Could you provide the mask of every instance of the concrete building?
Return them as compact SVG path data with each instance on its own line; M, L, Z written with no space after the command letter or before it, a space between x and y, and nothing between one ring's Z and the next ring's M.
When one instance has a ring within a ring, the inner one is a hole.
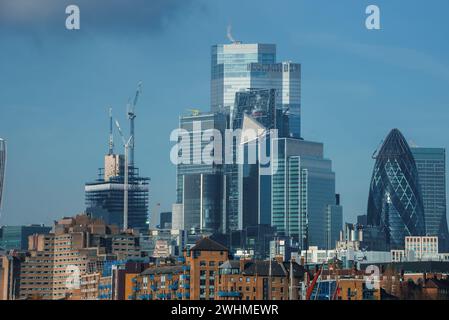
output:
M120 234L117 226L109 225L98 219L93 219L86 215L79 215L75 217L64 218L55 222L52 233L46 234L34 234L29 237L28 255L22 264L20 275L20 299L76 299L81 296L80 287L80 278L85 274L99 272L100 267L107 259L128 258L141 255L136 242L137 236Z
M16 252L12 252L8 253L4 252L0 252L0 300L14 300L19 298L20 286L20 282L18 281L20 274L21 265L24 259L24 254Z
M414 261L438 259L439 250L438 241L438 236L425 236L421 237L405 237L405 255L409 261Z

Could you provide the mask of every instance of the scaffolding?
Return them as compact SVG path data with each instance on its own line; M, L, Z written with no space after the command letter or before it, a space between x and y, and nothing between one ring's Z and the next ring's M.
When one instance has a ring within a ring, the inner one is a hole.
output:
M106 223L118 225L121 229L123 226L124 204L124 174L112 177L106 182L104 178L104 169L100 167L98 177L96 181L86 183L85 188L85 200L86 210L88 214L95 218L102 218ZM129 179L128 183L129 187L128 204L128 223L130 228L137 229L148 229L149 183L150 179L145 177L141 177L139 173L139 169L133 166L129 168Z

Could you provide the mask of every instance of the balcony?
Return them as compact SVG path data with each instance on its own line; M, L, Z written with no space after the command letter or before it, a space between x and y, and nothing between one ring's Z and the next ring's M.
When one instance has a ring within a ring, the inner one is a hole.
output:
M219 297L240 297L241 295L241 293L237 291L219 291L218 294Z
M178 290L179 287L177 283L171 285L169 285L169 289L174 290L174 291Z

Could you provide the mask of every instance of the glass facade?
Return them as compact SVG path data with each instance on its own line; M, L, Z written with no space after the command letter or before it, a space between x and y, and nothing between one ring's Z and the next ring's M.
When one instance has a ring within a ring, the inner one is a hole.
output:
M6 141L0 138L0 211L2 208L2 200L4 184L5 173L6 165Z
M276 108L282 112L286 129L285 136L289 137L300 138L301 134L300 120L301 74L301 65L290 62L276 62L276 46L272 44L251 44L233 43L225 45L216 45L212 47L211 58L211 107L213 112L222 109L233 114L235 105L235 96L238 91L249 89L274 89L276 93Z
M424 212L426 231L426 235L439 237L439 243L441 252L447 252L449 249L449 238L446 214L446 157L444 148L434 148L412 147L411 151L416 163L423 198Z
M219 231L221 225L222 201L222 174L190 174L183 176L183 191L184 228L189 232L194 233L215 233Z
M240 164L236 163L238 157L236 145L240 144L236 141L232 148L234 163L225 165L227 203L226 204L226 220L227 230L236 230L259 224L269 224L271 219L269 210L270 206L271 181L269 176L259 175L259 162L251 164L246 160L244 164ZM251 125L252 129L272 129L277 128L275 97L275 89L251 89L237 92L235 96L235 106L234 111L231 116L231 128L235 130L241 129L245 130L244 125L244 119L249 117L252 121ZM246 152L250 149L258 150L258 143L250 142L245 144L243 149L244 155L244 159L249 159ZM271 146L267 144L267 150ZM269 151L265 153L269 156ZM256 158L260 156L257 153Z
M214 129L219 130L223 138L227 123L227 118L225 114L218 112L216 113L206 113L180 117L179 128L184 130L189 134L190 144L190 164L182 163L177 166L177 204L182 204L183 226L187 231L192 233L205 232L213 233L221 230L223 223L223 190L224 186L223 175L223 165L216 163L208 164L201 161L198 163L195 159L202 159L202 151L212 141L200 139L206 130ZM194 143L195 137L199 137L200 143Z
M323 144L296 139L281 138L278 142L279 154L273 158L277 163L277 171L272 176L272 224L277 230L279 234L292 237L299 242L301 247L304 248L309 245L324 248L338 239L338 234L342 226L342 210L335 200L335 175L332 169L332 164L330 160L323 158Z
M393 129L387 137L377 155L370 186L368 202L368 224L374 226L379 226L385 232L388 249L404 249L405 236L420 236L425 234L425 225L423 201L419 181L417 168L411 151L405 139L398 129Z
M337 241L339 240L340 232L343 228L343 209L341 205L337 202L336 204L327 206L327 231L326 235L327 239L327 248L325 249L331 250L336 248Z
M35 234L47 234L51 231L51 227L47 227L40 225L30 225L28 226L4 226L0 228L0 248L7 250L28 250L28 236Z

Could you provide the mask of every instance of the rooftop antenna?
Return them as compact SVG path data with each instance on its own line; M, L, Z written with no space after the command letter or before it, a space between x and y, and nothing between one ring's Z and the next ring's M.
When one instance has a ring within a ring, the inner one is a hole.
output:
M134 166L134 153L135 139L134 120L136 117L135 110L136 104L137 106L138 99L141 93L142 87L142 82L141 80L138 84L134 99L132 103L128 102L127 107L127 112L128 118L130 122L130 135L129 156L129 164L131 167Z
M232 35L232 25L228 25L227 30L227 37L229 40L230 41L234 44L240 43L240 42L234 39Z
M109 155L112 155L114 151L113 131L113 124L112 111L112 107L110 107L109 110Z

